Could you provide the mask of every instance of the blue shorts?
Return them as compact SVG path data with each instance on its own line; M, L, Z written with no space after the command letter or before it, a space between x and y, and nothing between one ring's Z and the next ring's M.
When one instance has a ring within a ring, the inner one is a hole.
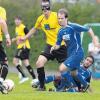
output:
M77 52L68 57L64 62L63 62L65 66L69 68L69 71L72 71L78 69L80 67L80 63L83 59L84 55L84 53L79 51L80 52Z

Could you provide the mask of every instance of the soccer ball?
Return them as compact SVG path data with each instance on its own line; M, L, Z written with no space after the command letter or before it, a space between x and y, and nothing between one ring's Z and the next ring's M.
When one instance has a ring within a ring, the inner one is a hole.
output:
M8 92L12 91L14 87L14 82L10 79L6 79L3 83L4 86Z
M31 82L33 88L37 88L39 85L39 80L37 79L32 80L32 84Z

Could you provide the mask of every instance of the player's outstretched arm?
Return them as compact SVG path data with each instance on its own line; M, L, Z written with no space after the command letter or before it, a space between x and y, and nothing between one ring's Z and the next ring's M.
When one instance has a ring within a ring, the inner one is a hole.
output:
M0 22L1 28L2 30L5 35L6 39L6 43L8 47L9 46L11 45L10 35L9 34L7 25L5 20L1 19L0 18Z
M88 32L89 34L92 38L92 39L94 46L99 47L100 49L100 44L98 44L98 42L96 40L95 35L92 29L90 28Z
M24 38L23 36L23 40L24 42L27 38L28 39L33 35L35 35L33 34L37 31L36 30L34 27L27 33L27 36L26 34Z

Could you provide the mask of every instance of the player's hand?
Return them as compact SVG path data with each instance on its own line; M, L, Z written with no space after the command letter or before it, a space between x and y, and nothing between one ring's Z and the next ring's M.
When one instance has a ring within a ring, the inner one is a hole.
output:
M50 50L50 53L53 53L51 52L55 50L55 46L52 46Z
M16 41L16 38L12 38L11 41L12 43Z
M26 39L24 37L20 37L19 39L18 37L17 44L23 43Z
M61 47L59 45L55 45L51 47L50 52L51 53L53 52L51 51L57 50Z
M100 43L96 43L95 45L94 43L94 46L100 49Z
M8 39L7 37L6 42L7 47L10 47L11 45L11 41L9 37Z

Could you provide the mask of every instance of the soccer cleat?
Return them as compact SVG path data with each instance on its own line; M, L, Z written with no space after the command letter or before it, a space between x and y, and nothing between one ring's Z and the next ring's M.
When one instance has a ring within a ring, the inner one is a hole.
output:
M19 84L21 84L29 80L29 78L28 77L24 77L20 79L22 80L19 81Z
M1 82L0 83L0 90L2 94L8 94L8 92L6 88L5 88Z
M39 87L38 86L37 91L46 91L46 87L44 86L43 88Z
M86 87L83 87L82 92L86 92L90 85L88 83Z

